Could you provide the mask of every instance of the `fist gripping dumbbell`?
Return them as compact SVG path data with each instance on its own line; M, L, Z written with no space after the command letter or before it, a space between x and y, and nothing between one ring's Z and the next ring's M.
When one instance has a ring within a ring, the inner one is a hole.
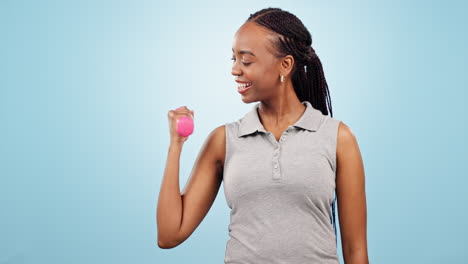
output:
M192 134L194 129L194 124L193 119L187 116L182 116L176 120L176 132L183 137L186 137ZM175 110L182 108L183 107L180 107Z

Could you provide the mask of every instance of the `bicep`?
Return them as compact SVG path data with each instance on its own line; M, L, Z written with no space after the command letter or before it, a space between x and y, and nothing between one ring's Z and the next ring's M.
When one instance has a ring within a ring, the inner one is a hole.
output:
M337 150L337 169L336 186L338 205L338 211L340 222L340 227L344 252L351 252L355 250L360 250L365 248L367 243L366 238L366 204L364 166L357 141L353 133L350 128L341 122L339 128Z
M195 162L191 175L184 188L181 194L183 207L182 220L180 231L180 243L189 237L205 217L212 205L218 193L222 180L223 166L222 162L225 149L225 130L224 126L220 126L211 132L203 144Z

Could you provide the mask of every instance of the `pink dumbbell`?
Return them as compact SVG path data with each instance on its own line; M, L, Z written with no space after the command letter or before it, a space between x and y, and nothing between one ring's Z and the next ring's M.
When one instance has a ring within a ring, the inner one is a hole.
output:
M194 129L194 124L193 119L187 116L182 116L176 120L176 132L183 137L186 137L192 134ZM183 107L180 107L175 110L182 108Z

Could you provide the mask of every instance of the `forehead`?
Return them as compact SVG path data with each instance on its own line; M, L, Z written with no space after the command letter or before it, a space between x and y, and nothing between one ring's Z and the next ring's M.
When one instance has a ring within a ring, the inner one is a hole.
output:
M269 43L268 40L270 36L267 30L262 27L251 22L247 22L247 23L241 26L235 34L233 40L232 47L236 53L240 50L247 50L251 51L255 54L262 54L268 52L268 47Z

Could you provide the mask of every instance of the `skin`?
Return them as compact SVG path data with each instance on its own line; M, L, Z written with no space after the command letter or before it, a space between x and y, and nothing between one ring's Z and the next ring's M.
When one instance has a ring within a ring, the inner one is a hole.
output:
M225 125L216 128L208 135L195 162L191 175L182 192L179 194L179 160L182 147L187 138L182 137L175 133L175 120L181 116L188 115L193 117L193 113L185 107L176 111L168 111L171 139L165 171L158 202L157 216L158 224L158 245L162 248L172 248L184 242L194 231L205 217L214 201L221 186L225 156ZM260 101L259 116L265 129L273 133L278 141L285 129L297 121L305 111L305 107L296 95L290 78L294 65L294 58L289 55L278 59L273 55L271 41L272 33L251 22L247 22L235 34L233 42L233 60L232 73L238 80L253 83L250 89L240 97L246 104ZM343 256L346 264L363 264L368 262L366 226L367 222L364 167L357 140L351 129L341 121L338 130L336 187ZM280 82L280 75L285 76L285 82ZM243 53L247 50L255 55Z

